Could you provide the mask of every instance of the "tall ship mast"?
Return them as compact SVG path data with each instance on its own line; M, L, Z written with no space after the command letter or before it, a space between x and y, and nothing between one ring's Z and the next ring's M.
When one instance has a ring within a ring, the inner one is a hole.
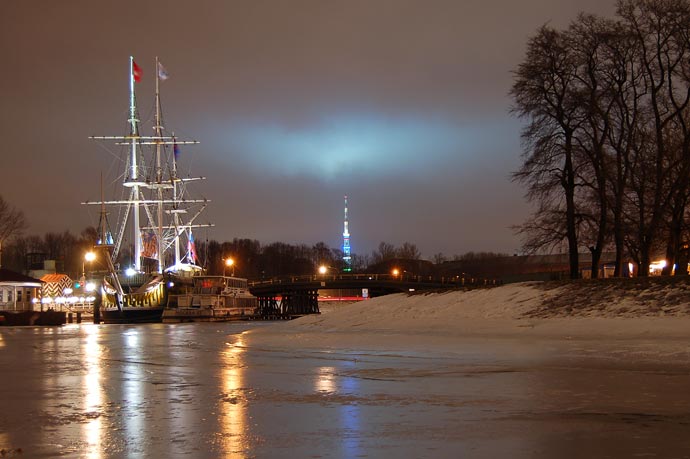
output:
M129 97L128 134L121 136L92 136L91 139L114 142L123 148L121 162L125 167L121 177L121 199L90 201L83 203L101 206L101 225L105 220L105 206L118 207L118 221L115 237L109 236L101 229L98 247L102 249L112 273L104 282L104 319L108 321L108 308L115 309L113 317L119 322L139 321L134 316L144 316L142 309L156 309L155 313L146 316L147 321L159 321L166 295L165 288L175 285L174 281L163 277L188 277L200 271L193 238L193 229L214 225L195 222L208 204L208 199L193 199L187 196L187 183L201 180L205 177L180 177L178 173L179 146L199 144L197 140L182 140L165 130L161 105L160 88L161 80L167 79L167 73L156 57L155 108L153 118L153 136L142 135L135 90L144 73L131 56L129 62ZM133 296L161 290L155 299Z

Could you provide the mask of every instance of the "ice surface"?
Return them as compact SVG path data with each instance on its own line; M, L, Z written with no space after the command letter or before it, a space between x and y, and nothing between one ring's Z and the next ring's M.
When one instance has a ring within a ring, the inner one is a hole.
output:
M404 296L363 302L289 323L252 323L148 325L72 325L56 328L0 328L0 447L7 457L150 458L282 458L370 458L467 457L473 458L690 457L690 395L690 344L675 333L650 335L649 330L674 330L672 326L627 325L631 333L579 333L590 329L583 323L573 328L569 318L554 323L525 322L501 304L492 309L484 302L483 310L459 312L470 300L451 298L452 308L438 297L423 296L408 304ZM529 292L490 293L518 303L527 309ZM409 316L435 310L437 319L420 318L418 331ZM434 334L434 319L445 323Z

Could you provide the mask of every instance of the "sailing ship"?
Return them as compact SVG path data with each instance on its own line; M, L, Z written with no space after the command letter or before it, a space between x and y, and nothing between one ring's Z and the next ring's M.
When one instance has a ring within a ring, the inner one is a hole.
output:
M99 237L96 247L103 255L108 268L108 275L103 279L99 307L101 319L106 323L162 322L162 314L170 293L191 283L191 278L203 270L198 263L193 236L193 229L214 225L196 223L198 218L209 203L208 199L193 199L188 196L187 184L205 177L180 177L178 159L180 146L199 144L197 140L181 140L163 126L160 91L161 80L167 79L167 73L156 57L155 106L153 118L153 135L143 135L136 102L135 86L141 79L142 71L131 56L129 62L129 133L121 136L91 136L91 140L114 141L122 149L120 161L125 167L116 181L121 197L105 201L102 190L100 200L83 203L100 206ZM111 207L117 208L118 214L116 232L111 231L108 219Z

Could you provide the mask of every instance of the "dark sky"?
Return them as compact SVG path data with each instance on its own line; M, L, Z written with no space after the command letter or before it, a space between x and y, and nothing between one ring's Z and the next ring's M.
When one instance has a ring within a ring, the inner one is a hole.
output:
M563 28L581 11L613 16L615 0L434 0L262 1L180 0L100 2L91 0L1 1L0 6L0 132L2 139L0 195L27 213L30 234L69 230L77 235L86 225L97 225L98 212L79 203L99 198L99 174L109 168L114 158L88 135L125 135L128 103L128 56L133 55L145 75L136 92L142 118L150 115L153 106L154 60L157 55L171 76L161 87L166 126L179 135L200 140L200 146L182 148L194 174L208 177L198 190L213 201L202 219L217 225L196 235L197 239L247 237L269 242L341 244L343 195L349 195L353 253L368 253L381 242L415 242L427 258L440 251L449 256L470 251L516 252L521 244L509 226L521 223L529 212L523 189L509 180L520 161L519 121L509 115L511 72L522 59L528 37L544 22Z

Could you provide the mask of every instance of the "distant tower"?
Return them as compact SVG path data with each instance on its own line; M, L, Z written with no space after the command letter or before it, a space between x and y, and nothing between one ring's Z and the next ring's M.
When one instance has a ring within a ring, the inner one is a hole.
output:
M352 272L352 264L350 244L350 235L348 227L348 203L347 196L345 196L344 220L343 243L343 260L344 264L343 269L344 272Z

